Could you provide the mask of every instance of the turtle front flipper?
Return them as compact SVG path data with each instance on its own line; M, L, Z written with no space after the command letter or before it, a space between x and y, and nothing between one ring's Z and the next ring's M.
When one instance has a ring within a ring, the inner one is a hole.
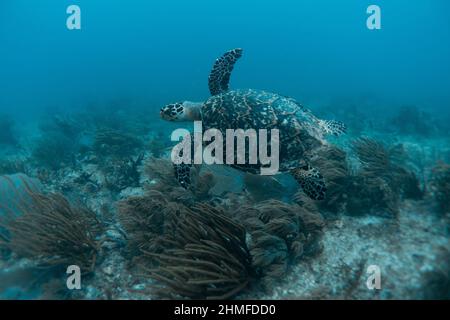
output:
M234 67L235 62L242 56L242 49L238 48L227 52L221 57L217 59L209 76L208 83L210 92L212 96L228 91L231 73Z
M174 169L175 177L178 182L184 189L188 189L192 182L191 179L191 172L192 166L191 164L187 164L181 163L183 164L174 164Z
M326 192L326 188L324 180L318 169L314 168L309 165L305 165L305 166L291 170L291 173L296 180L300 185L307 196L314 200L324 200Z
M345 133L347 129L345 124L339 121L333 120L319 120L319 125L322 130L325 134L332 134L337 136Z

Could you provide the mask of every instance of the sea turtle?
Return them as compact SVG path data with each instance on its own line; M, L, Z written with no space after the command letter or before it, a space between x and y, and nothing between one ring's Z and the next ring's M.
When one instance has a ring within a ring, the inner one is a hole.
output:
M209 89L212 96L204 102L192 102L188 101L169 104L161 109L160 114L164 120L173 121L202 121L203 130L214 128L224 132L228 129L279 129L279 171L291 173L309 197L316 200L324 199L326 192L326 186L323 178L318 169L314 168L309 164L309 160L317 154L317 150L326 144L324 138L326 134L340 135L346 131L345 125L338 121L317 119L312 112L291 98L277 94L264 91L251 89L229 90L229 85L230 76L236 62L242 55L242 49L238 48L227 52L215 62L209 77ZM175 165L175 175L181 186L186 188L191 184L190 175L191 165L187 164ZM231 166L244 172L258 173L262 166L249 164L235 165Z

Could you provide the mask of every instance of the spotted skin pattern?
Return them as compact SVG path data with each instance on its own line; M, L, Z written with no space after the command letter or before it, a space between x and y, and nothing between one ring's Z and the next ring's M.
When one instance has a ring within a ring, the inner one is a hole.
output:
M346 133L346 128L345 124L339 121L333 120L319 120L319 125L321 126L325 133L330 134L337 136Z
M323 145L323 132L317 125L318 119L308 110L293 100L270 92L249 89L245 90L235 90L211 97L205 103L202 109L203 130L212 128L219 129L224 135L227 129L256 129L267 129L269 133L271 129L278 129L280 134L280 171L284 172L305 165L305 161L313 150ZM260 173L260 165L236 165L232 167L251 173ZM270 149L270 135L267 142ZM245 158L248 159L248 153Z
M163 113L168 121L173 121L177 118L176 117L183 113L183 103L179 102L173 104L171 104L161 108L160 112Z
M242 55L243 50L239 48L227 52L221 57L217 59L210 74L208 81L209 88L211 95L216 95L228 91L229 87L230 76L236 62Z
M264 91L250 89L236 90L229 91L229 84L231 73L237 60L242 56L242 49L235 49L226 53L216 61L209 77L209 88L212 95L201 107L201 114L203 130L217 129L224 134L227 129L254 129L257 133L259 129L266 129L269 135L271 129L279 129L279 172L290 172L299 183L306 194L313 199L320 200L325 198L326 188L324 180L319 171L309 165L309 161L325 143L324 134L340 134L346 131L345 126L337 121L327 121L316 118L311 111L291 98ZM235 151L233 167L239 170L259 175L261 168L261 164L248 164L248 146L245 153L247 164L237 164L237 156ZM185 189L190 183L190 173L191 165L176 165L175 175ZM226 151L222 162L226 164ZM270 135L267 141L270 150ZM224 139L224 150L226 150L226 139Z
M292 170L291 173L294 177L299 183L306 195L315 200L323 200L325 197L327 189L322 176L318 170L308 165Z
M181 164L177 165L173 165L174 169L175 177L182 187L187 189L191 183L191 177L190 173L191 171L192 165L188 164Z

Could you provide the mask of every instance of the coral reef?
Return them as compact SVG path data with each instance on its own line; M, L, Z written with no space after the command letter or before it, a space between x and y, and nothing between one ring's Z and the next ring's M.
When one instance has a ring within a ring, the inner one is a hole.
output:
M108 156L115 157L129 157L134 155L137 149L142 148L142 142L135 136L118 130L107 128L101 128L103 129L98 129L94 137L93 150L100 160Z
M272 177L240 173L223 166L192 166L190 187L186 190L175 179L173 164L168 158L168 127L159 126L144 108L131 116L128 110L118 110L128 102L120 101L114 104L118 109L110 113L111 103L101 112L97 107L83 114L48 117L39 127L41 136L27 149L6 148L0 159L0 174L15 174L0 178L0 298L94 299L213 298L284 298L288 297L329 299L400 298L448 299L448 235L450 168L445 162L435 163L439 159L448 162L449 149L444 138L433 139L434 122L413 109L400 111L418 123L394 123L395 129L404 136L380 133L365 116L332 106L326 119L339 112L339 117L353 123L349 138L334 146L326 143L310 161L311 165L319 169L327 184L327 198L322 201L311 200L301 191L297 193L297 184L287 175ZM90 277L83 277L83 289L72 293L66 289L61 270L69 264L77 264ZM382 292L368 291L365 285L365 269L371 263L379 264L385 275ZM351 143L356 131L378 138L361 138ZM83 199L84 206L67 199ZM439 216L428 214L433 209L439 212ZM443 247L442 254L437 255L437 246Z
M212 198L211 190L216 183L216 179L213 173L209 172L201 173L198 167L193 167L191 171L191 186L187 189L182 188L175 178L173 165L170 160L164 159L151 158L145 163L144 174L154 182L147 187L151 189L159 191L166 195L171 201L178 201L185 204L191 204L196 201L206 201Z
M244 204L245 199L238 200L239 205L232 209L223 204L213 205L196 201L183 204L170 192L161 192L157 188L148 190L144 196L132 196L120 202L118 206L118 216L127 236L127 254L135 266L146 271L162 285L154 291L162 297L179 297L195 299L232 297L251 283L261 285L268 290L288 272L290 265L300 257L310 257L320 252L321 248L319 240L324 223L320 214L307 206L302 207L296 204L288 204L275 200L264 201L258 204Z
M275 200L267 200L254 205L243 205L236 213L236 219L242 220L245 227L249 233L250 237L249 246L252 259L252 265L256 272L262 279L262 283L265 290L269 290L274 287L275 282L280 280L284 276L288 270L289 264L304 255L312 255L320 251L318 242L324 222L322 218L318 212L312 212L296 204L288 204Z
M154 253L162 253L165 248L163 239L173 223L173 219L178 215L176 213L179 206L175 203L170 203L163 194L155 190L152 190L143 196L133 196L119 202L118 205L118 218L127 235L127 255L131 257L135 265L150 263L154 260L142 255L143 251Z
M154 115L149 111L148 106L140 107L136 107L134 101L129 98L124 98L122 99L114 99L103 104L94 104L88 108L83 116L92 128L100 130L110 130L123 132L136 137L146 135L158 125L154 123Z
M430 184L432 192L437 204L439 212L443 214L447 214L450 213L450 165L440 162L432 170L432 179Z
M312 165L317 168L326 179L327 191L327 195L324 200L318 203L321 209L333 212L339 212L343 210L348 197L348 187L351 182L349 167L346 154L344 151L335 146L329 145L320 150L316 158L311 161Z
M19 173L29 174L31 170L27 162L23 159L15 157L16 158L12 158L0 159L0 175L7 175Z
M143 152L134 159L131 157L127 159L116 159L102 166L100 169L104 176L105 184L104 182L106 188L113 191L121 191L129 187L135 187L139 186L140 178L140 173L138 169L142 163L144 155Z
M151 153L154 158L161 158L164 154L166 150L170 146L167 142L166 144L165 141L170 141L164 136L164 132L160 131L159 130L155 137L153 137L150 141L148 145L148 147Z
M101 225L94 212L84 207L70 204L68 200L59 194L53 194L45 195L34 191L24 179L23 183L29 199L22 197L18 199L19 213L4 208L7 213L1 220L1 225L6 231L0 238L0 246L7 248L17 255L34 260L39 266L48 267L78 265L84 274L93 271L99 249L99 244L96 239L101 229Z
M405 199L421 199L424 192L421 188L419 180L413 170L409 169L405 162L407 155L402 145L398 145L388 148L379 142L370 138L363 137L353 141L352 149L356 155L358 166L352 169L352 162L348 160L347 153L335 146L325 146L310 163L318 168L325 178L327 186L327 198L316 204L324 213L347 213L353 215L373 213L395 217L399 210L400 200ZM300 203L309 202L300 193L294 196L294 201Z
M400 146L395 146L389 149L379 142L375 140L364 137L354 141L352 146L362 167L356 172L348 189L349 195L346 208L348 213L352 214L372 213L384 214L395 217L398 213L400 201L402 197L408 197L421 198L422 193L419 187L419 181L413 172L405 168L398 164L403 156L403 148Z
M424 289L422 298L428 300L450 300L450 253L449 248L442 247L439 253L435 258L435 268L426 272L423 276L423 285Z
M144 164L144 173L151 181L146 187L151 190L156 190L166 195L167 199L174 201L178 201L182 203L191 203L194 201L192 192L181 187L175 177L173 165L170 160L164 159L151 158Z
M32 159L37 166L44 167L51 170L56 170L69 165L74 165L75 161L75 155L77 151L77 144L74 144L74 141L67 137L56 132L47 132L42 135L34 144L31 155Z
M60 116L56 115L45 121L40 124L40 134L39 138L35 139L29 147L31 151L31 159L38 168L44 168L50 170L55 171L67 166L75 166L77 157L85 146L81 145L81 136L86 128L83 119L78 119L74 116Z
M399 110L397 115L391 119L390 123L394 128L395 131L400 134L409 135L428 136L434 132L435 128L432 121L431 116L427 113L420 110L415 106L402 106Z
M40 192L43 186L35 179L23 174L13 174L11 175L6 175L0 176L0 217L3 215L8 214L8 212L14 212L14 214L18 215L20 211L20 207L21 203L26 202L31 200L28 194L28 189L32 189L34 193L35 192ZM20 201L16 200L20 198Z
M349 190L352 195L348 200L346 206L346 212L351 215L370 214L368 213L383 215L390 217L396 217L399 209L399 202L398 195L394 193L384 179L376 177L371 178L360 176L356 176Z
M96 131L92 148L93 154L93 162L97 164L99 171L103 174L104 186L109 190L115 192L119 192L129 187L135 187L139 186L140 178L140 172L139 168L144 160L144 153L139 150L143 145L140 139L133 135L119 130L107 128L103 128Z
M83 132L86 128L86 125L84 119L77 118L75 115L55 115L47 121L41 123L39 127L41 132L53 132L61 134L73 141L77 141Z
M195 299L225 299L233 297L246 288L250 283L252 276L251 258L246 243L246 233L244 228L229 218L221 210L205 204L195 206L191 209L185 208L177 220L173 233L166 235L165 241L173 247L167 250L163 254L145 253L158 259L160 264L157 268L149 270L150 276L164 285L154 291L163 297L179 297Z

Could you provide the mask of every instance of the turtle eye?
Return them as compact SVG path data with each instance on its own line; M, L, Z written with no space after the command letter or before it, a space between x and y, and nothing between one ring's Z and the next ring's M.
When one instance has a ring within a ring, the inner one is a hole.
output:
M174 121L177 119L178 115L182 114L184 109L183 104L184 103L178 102L176 103L170 104L163 107L160 112L161 116L165 119L170 121Z

